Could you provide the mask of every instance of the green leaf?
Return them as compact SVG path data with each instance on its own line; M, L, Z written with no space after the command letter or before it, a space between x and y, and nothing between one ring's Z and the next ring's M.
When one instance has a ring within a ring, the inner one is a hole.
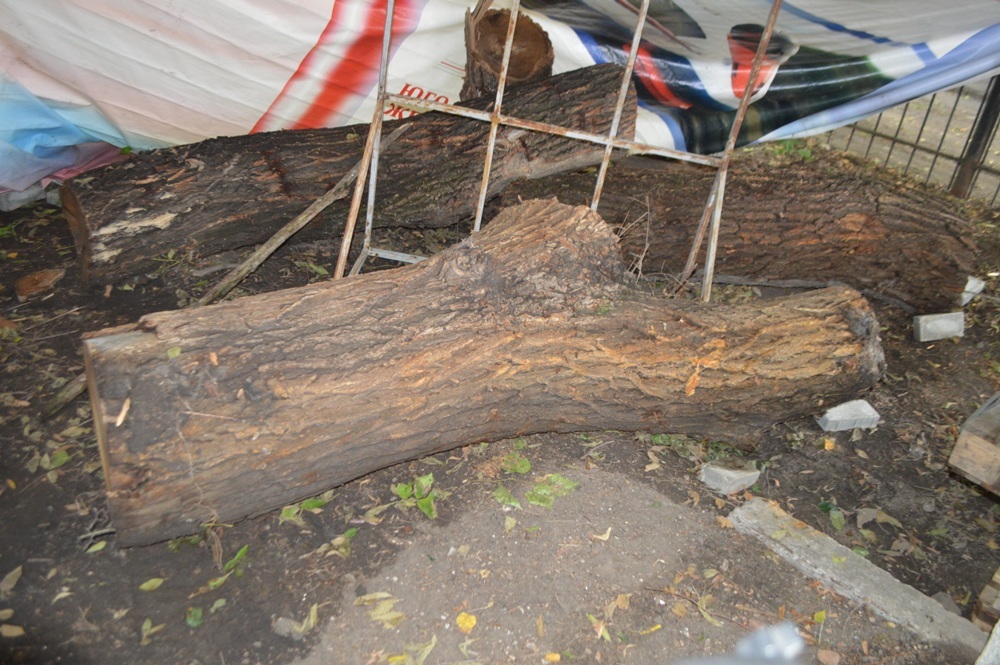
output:
M302 501L300 505L302 510L306 510L312 512L316 512L329 502L320 497L315 497Z
M526 474L532 469L530 461L526 458L516 453L512 453L503 458L501 465L503 470L508 473L514 473L522 475Z
M846 519L843 512L837 508L829 512L829 517L834 528L839 531L843 529L846 523Z
M501 483L493 493L494 499L502 505L512 506L518 509L522 508L521 504L515 496L505 487Z
M415 495L419 498L425 497L430 494L434 481L434 477L432 473L416 477L415 477L413 485Z
M822 511L826 513L830 513L835 507L836 509L836 505L824 500L818 504L818 508Z
M821 610L814 613L813 618L814 622L821 625L825 622L826 618L826 614L825 610Z
M434 499L435 498L433 492L429 496L425 496L417 500L416 503L417 507L430 519L435 519L437 515L436 507Z
M579 483L566 478L560 474L555 473L547 476L547 481L551 485L555 496L560 497L567 495L577 487Z
M173 347L168 349L166 353L168 359L173 359L178 358L182 351L181 347Z
M185 623L192 628L197 628L203 623L203 610L199 607L189 607L186 612L185 619Z
M94 542L85 552L90 554L99 552L103 550L107 545L107 541L103 541Z
M939 527L929 531L928 534L935 537L945 537L948 533L948 527Z
M230 572L244 560L248 551L248 545L245 545L236 553L237 554L224 565L223 572Z
M859 546L855 546L851 548L853 552L858 555L867 558L869 555L869 549Z
M552 508L555 498L550 487L546 485L537 485L525 494L526 501L531 504L546 508Z
M404 500L410 498L413 494L413 483L399 483L391 487L391 490L395 495Z
M153 577L146 581L139 586L140 590L149 592L158 589L162 585L165 580L164 578L157 578Z
M223 575L213 578L209 580L206 586L205 591L215 590L222 586L233 573L232 572L228 572Z
M509 515L505 517L504 526L506 535L509 534L517 524L517 520L513 517Z
M49 470L59 468L69 461L70 456L65 449L59 449L52 453L49 459L49 466L47 467Z
M226 605L227 602L225 598L219 598L215 600L209 610L209 612L213 614Z

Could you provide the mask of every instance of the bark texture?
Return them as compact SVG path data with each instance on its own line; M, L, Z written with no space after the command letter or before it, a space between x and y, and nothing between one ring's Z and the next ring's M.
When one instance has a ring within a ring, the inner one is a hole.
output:
M333 186L360 158L369 126L357 125L345 128L275 132L207 140L200 143L134 154L128 159L70 181L62 190L64 206L76 243L85 277L109 282L156 269L156 258L171 252L205 256L262 242ZM407 120L386 122L383 132L389 134L402 122L412 125L380 157L376 222L377 226L445 227L472 216L481 182L490 124L448 114L428 113ZM508 90L503 111L512 116L597 133L609 133L623 68L602 64ZM489 187L490 196L497 194L514 179L542 177L599 163L603 152L599 146L542 133L510 128L499 129ZM330 207L298 236L341 235L350 201L346 199ZM633 136L637 106L633 90L622 119L622 136ZM469 101L467 106L483 110L492 108L492 96Z
M191 532L208 519L227 521L279 507L395 463L476 442L534 433L609 429L693 433L752 446L753 434L778 422L822 410L872 386L884 370L877 323L866 300L852 289L834 288L747 306L700 305L653 297L628 285L616 238L597 214L551 201L530 201L502 213L486 230L420 264L200 308L147 315L136 324L95 333L84 343L87 372L112 514L121 545L148 543Z
M870 294L899 300L917 313L948 312L961 306L961 298L968 276L976 272L976 251L969 223L955 215L953 203L925 191L909 189L897 182L881 179L854 164L854 172L839 168L831 172L829 162L804 162L767 169L751 159L731 165L724 201L716 274L763 280L803 280L845 283ZM622 234L622 247L628 263L640 261L643 272L676 274L682 271L715 171L662 161L630 160L611 167L598 210ZM497 205L511 205L519 199L554 195L567 204L589 203L594 183L593 175L577 173L510 185Z

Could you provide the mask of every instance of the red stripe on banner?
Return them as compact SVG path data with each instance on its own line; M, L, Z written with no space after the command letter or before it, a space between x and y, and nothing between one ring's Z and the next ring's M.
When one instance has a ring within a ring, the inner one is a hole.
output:
M381 52L387 0L378 0L369 10L362 33L350 46L344 54L340 62L330 73L325 80L322 89L299 119L293 124L292 129L305 129L322 127L328 117L339 109L344 100L362 89L365 82L377 73Z
M645 82L648 89L658 101L670 106L684 109L689 108L693 105L681 99L670 89L655 65L655 61L651 53L644 47L640 46L637 51L635 69L641 81ZM630 45L623 45L624 51L627 55L631 49Z
M315 59L317 52L327 40L329 35L338 29L343 8L346 3L334 0L331 17L316 43L311 48L268 109L255 124L250 133L254 133L267 130L274 115L275 108L289 93L290 88L296 83L307 77Z

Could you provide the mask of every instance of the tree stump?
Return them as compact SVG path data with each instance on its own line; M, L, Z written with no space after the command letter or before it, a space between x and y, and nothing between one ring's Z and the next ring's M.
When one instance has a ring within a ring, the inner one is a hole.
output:
M480 0L475 9L466 12L465 27L466 60L465 77L459 99L465 100L496 94L510 19L510 10L486 10L484 3ZM548 36L541 27L526 15L518 14L508 67L507 85L538 81L551 77L554 60L554 51Z
M149 543L195 531L207 520L229 521L283 506L386 466L464 445L534 433L612 429L691 433L752 446L752 435L779 422L821 410L870 388L884 371L877 322L866 300L852 289L836 288L745 306L719 306L666 300L629 287L615 234L595 212L550 201L531 201L505 211L484 231L420 264L246 298L209 307L148 315L135 324L90 334L83 344L87 374L112 516L122 545Z
M966 280L976 269L976 249L970 224L956 215L954 203L932 192L907 188L855 166L831 168L829 159L766 167L751 159L732 164L726 190L715 273L755 281L841 282L865 291L869 295L890 298L920 313L946 312L960 307ZM682 270L715 173L711 170L658 160L634 159L611 166L598 210L620 232L623 251L629 264L641 262L642 272L676 274ZM593 188L593 175L575 173L529 182L512 183L497 202L498 207L510 205L521 199L555 195L566 204L588 204Z
M261 243L327 191L360 160L368 124L341 128L274 132L209 140L194 144L134 154L128 159L71 180L63 187L62 196L85 278L109 282L155 270L156 259L167 254L205 256ZM472 217L478 198L490 124L445 113L427 113L410 119L385 123L383 133L390 133L403 122L411 125L380 157L375 222L377 226L444 227ZM614 65L600 65L510 89L503 108L508 115L600 134L609 133L623 69ZM542 177L599 163L604 152L599 145L503 126L498 133L488 192L492 197L514 179ZM331 206L299 234L298 238L341 236L350 201L346 200ZM622 117L622 136L633 136L637 105L633 89ZM469 108L492 109L492 96L468 102Z

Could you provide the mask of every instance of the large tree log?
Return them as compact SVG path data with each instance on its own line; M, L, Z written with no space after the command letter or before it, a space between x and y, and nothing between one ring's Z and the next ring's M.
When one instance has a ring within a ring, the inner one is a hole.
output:
M771 281L802 280L845 283L873 295L886 296L909 306L917 313L949 311L960 306L967 278L976 271L976 252L969 223L956 215L953 202L928 190L907 188L856 166L832 168L828 160L780 165L770 169L751 159L732 163L723 208L716 274ZM713 170L645 159L612 165L598 209L610 225L621 230L623 250L627 261L641 260L643 272L677 274L682 270L714 176ZM519 199L555 195L566 204L588 203L594 186L592 174L567 174L537 181L513 183L498 201L499 206L511 205Z
M190 532L209 519L228 521L290 503L391 464L467 444L533 433L610 429L693 433L747 444L760 429L835 404L872 386L884 369L877 322L865 298L841 287L738 308L684 303L654 297L627 286L616 237L596 213L551 201L531 201L501 214L487 229L421 264L242 299L204 308L146 315L136 324L92 334L84 345L87 374L112 514L121 545L146 543Z
M61 192L85 277L111 281L152 270L156 258L171 252L204 256L261 242L315 201L359 161L369 125L357 125L343 128L277 132L213 139L190 145L138 153L123 161L70 181ZM383 125L385 135L404 122L412 126L380 155L376 221L379 226L443 227L471 217L478 199L489 129L488 123L442 113L430 113ZM623 69L613 65L601 65L508 89L503 111L512 116L602 134L609 132ZM499 132L488 191L493 196L514 179L541 177L598 163L604 152L599 146L542 133L504 127ZM331 206L299 236L341 235L350 200ZM636 113L634 90L623 113L621 136L633 136ZM493 96L467 102L467 106L483 110L492 108Z

